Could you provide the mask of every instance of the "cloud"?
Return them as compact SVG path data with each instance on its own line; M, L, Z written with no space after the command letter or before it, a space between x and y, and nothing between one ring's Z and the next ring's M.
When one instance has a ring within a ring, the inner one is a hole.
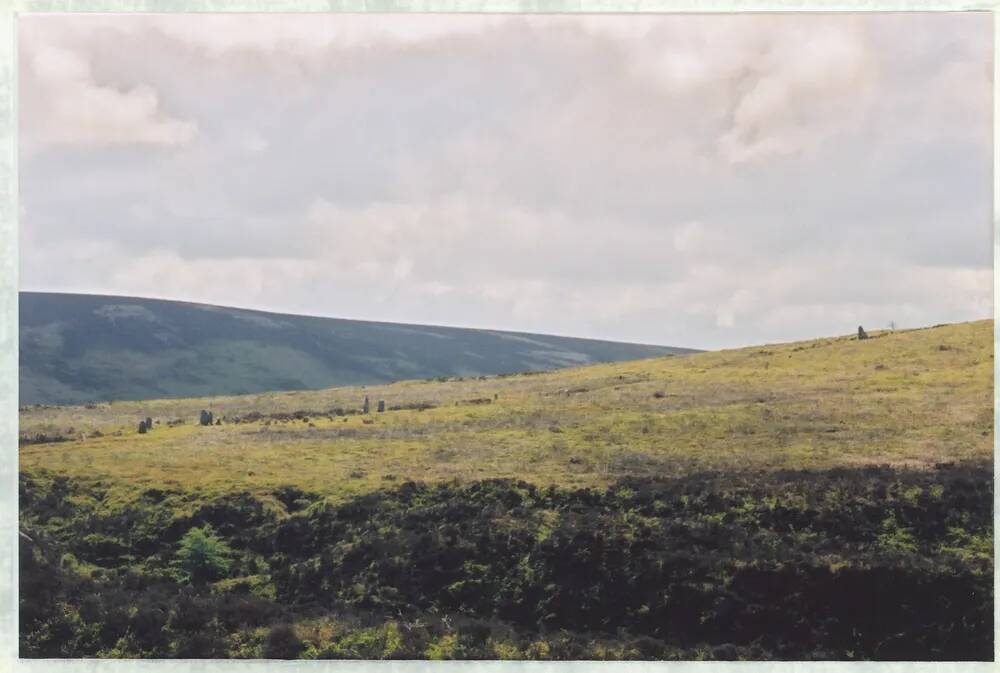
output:
M22 273L24 287L144 294L345 317L481 326L707 347L845 333L860 323L914 325L984 317L991 313L992 47L989 17L964 14L808 15L479 16L27 16L22 21L22 150ZM109 109L96 117L59 106L65 88L80 87Z
M32 114L22 116L22 131L29 139L48 143L78 145L139 144L169 147L189 143L196 133L196 125L189 121L172 118L161 109L159 97L155 88L145 83L137 83L123 88L97 83L85 52L67 45L37 37L30 27L21 34L22 109L30 110Z
M721 158L733 164L810 151L861 121L878 81L878 57L873 53L866 18L847 16L808 16L782 17L747 15L679 16L669 18L589 17L584 25L588 31L619 43L630 75L669 96L698 97L704 112L722 126L714 147Z
M766 45L759 45L757 57L748 59L739 77L738 95L732 107L730 128L717 141L722 155L731 162L741 162L772 154L787 155L812 149L862 119L875 82L877 63L868 53L863 34L851 24L816 25L813 30L790 29Z

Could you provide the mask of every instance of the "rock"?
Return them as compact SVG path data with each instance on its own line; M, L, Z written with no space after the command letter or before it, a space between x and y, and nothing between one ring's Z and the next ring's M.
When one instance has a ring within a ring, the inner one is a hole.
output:
M147 421L143 420L139 422L138 427L138 433L141 434L145 434L147 431L147 427L146 422Z
M377 412L381 413L385 411L385 401L383 400L378 400Z
M200 414L200 424L203 426L209 426L213 424L213 416L212 411L202 410Z
M363 413L367 415L370 411L370 406L369 397L365 395L363 406Z
M147 417L145 420L147 430L151 430L153 426L153 421L151 417Z
M862 326L859 325L858 330L858 340L862 340L867 339L870 337L868 335L865 331Z

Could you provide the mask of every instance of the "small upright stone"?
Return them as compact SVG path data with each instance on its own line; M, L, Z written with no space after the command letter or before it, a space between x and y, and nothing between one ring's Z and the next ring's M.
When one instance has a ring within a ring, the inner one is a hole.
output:
M363 406L363 413L367 415L370 411L370 406L369 397L365 395Z
M207 426L212 425L213 420L212 417L212 413L206 410L201 410L200 417L200 424L203 426Z
M870 337L868 335L865 331L862 326L859 325L858 330L858 340L862 340L867 339Z
M153 426L153 421L151 417L147 417L145 420L147 430L151 430Z
M380 414L381 413L385 411L385 402L384 400L380 400L378 401L377 410Z
M145 434L147 431L147 425L145 420L141 420L138 425L138 433L141 434Z

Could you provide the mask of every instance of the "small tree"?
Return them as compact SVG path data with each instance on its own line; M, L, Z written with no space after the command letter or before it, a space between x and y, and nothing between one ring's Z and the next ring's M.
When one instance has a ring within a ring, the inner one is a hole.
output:
M181 579L195 585L203 584L223 577L229 569L231 550L214 532L209 524L205 524L202 528L191 528L181 540L175 559L172 565L175 571Z

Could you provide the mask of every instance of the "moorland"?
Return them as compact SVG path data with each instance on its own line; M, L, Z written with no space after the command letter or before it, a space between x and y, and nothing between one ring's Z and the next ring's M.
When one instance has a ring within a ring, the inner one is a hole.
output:
M387 384L199 398L96 402L75 406L26 405L20 410L21 656L516 659L991 659L993 655L993 322L978 322L878 333L861 342L854 335L528 373L416 379ZM154 425L140 435L136 425L148 416ZM213 413L211 426L198 422L202 410Z
M687 349L494 330L378 322L287 314L149 298L22 291L19 295L19 398L21 404L83 404L97 401L160 398L178 398L324 388L443 376L471 376L529 371L691 352Z

